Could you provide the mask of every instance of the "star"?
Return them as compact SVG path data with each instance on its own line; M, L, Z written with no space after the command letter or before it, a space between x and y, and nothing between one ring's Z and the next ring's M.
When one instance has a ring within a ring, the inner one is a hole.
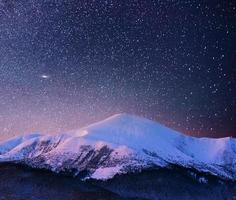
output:
M41 77L39 78L45 79L49 79L50 77L50 75L43 74L39 76Z
M205 1L200 5L197 1L134 1L121 1L117 0L107 1L87 1L83 3L79 1L46 1L42 0L26 1L0 1L0 141L2 132L9 134L16 134L34 131L50 132L55 133L81 127L106 118L114 114L123 112L145 117L159 122L185 134L214 137L231 136L236 137L235 115L236 107L236 67L235 63L236 41L234 34L236 30L236 0L221 1L217 6L209 0Z

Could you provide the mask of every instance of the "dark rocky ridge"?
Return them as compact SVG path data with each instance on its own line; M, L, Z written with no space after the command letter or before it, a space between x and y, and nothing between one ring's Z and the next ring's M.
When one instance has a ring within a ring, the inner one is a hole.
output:
M99 187L90 183L83 182L79 179L68 176L56 174L49 171L43 170L39 170L31 169L27 167L20 165L9 164L5 163L6 164L0 164L0 200L125 200L127 199Z
M222 180L210 175L199 173L190 169L186 169L173 166L172 168L154 169L137 173L116 176L112 179L107 181L97 181L93 180L85 181L80 181L78 177L74 178L64 174L57 174L44 170L36 170L20 165L9 164L5 163L0 165L0 200L20 200L24 199L31 200L49 200L53 199L62 200L113 200L135 199L166 200L206 200L210 199L215 200L232 200L236 199L236 183Z
M102 182L98 181L97 184L102 187L109 190L122 196L129 197L136 197L154 200L210 200L208 199L217 200L236 200L236 182L232 182L219 179L217 177L207 174L200 173L194 170L183 168L173 166L171 169L163 168L156 169L151 170L147 170L137 174L136 173L116 176L112 179L107 181Z

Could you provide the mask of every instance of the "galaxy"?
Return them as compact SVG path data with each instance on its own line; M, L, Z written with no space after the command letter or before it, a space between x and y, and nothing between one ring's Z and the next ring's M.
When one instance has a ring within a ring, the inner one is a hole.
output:
M156 121L185 134L200 137L222 137L229 136L236 137L236 2L232 0L227 1L163 0L149 0L145 1L137 0L88 0L84 1L76 0L0 0L0 138L32 132L57 133L77 129L110 116L117 113L127 113L145 117Z

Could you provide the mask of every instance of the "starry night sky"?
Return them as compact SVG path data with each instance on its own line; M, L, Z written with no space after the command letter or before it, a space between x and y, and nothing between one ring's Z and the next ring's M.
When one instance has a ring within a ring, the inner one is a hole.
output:
M74 129L122 112L138 115L152 119L184 133L196 136L208 136L213 137L232 136L236 137L236 1L219 1L210 0L206 1L192 0L108 0L104 1L92 0L83 1L71 0L0 0L0 134L4 136L15 135L35 131L54 133Z

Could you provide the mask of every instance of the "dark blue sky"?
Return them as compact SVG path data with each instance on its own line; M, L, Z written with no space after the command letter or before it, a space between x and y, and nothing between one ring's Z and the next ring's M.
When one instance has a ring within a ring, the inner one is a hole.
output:
M161 1L118 1L114 0L100 1L89 1L37 0L31 1L1 0L0 5L0 133L4 135L17 134L34 131L55 132L77 128L120 112L124 112L143 116L160 122L175 129L191 135L216 137L227 136L236 136L236 14L236 1L230 1Z

